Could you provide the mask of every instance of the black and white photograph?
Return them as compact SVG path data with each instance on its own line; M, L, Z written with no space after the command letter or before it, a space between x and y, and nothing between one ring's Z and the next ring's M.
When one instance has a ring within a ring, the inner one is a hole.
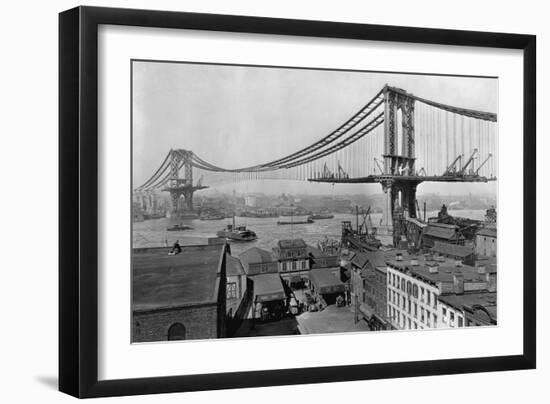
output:
M499 77L253 65L219 64L189 61L132 59L131 64L131 259L131 343L232 338L299 336L315 334L422 331L498 326L497 262L499 107Z

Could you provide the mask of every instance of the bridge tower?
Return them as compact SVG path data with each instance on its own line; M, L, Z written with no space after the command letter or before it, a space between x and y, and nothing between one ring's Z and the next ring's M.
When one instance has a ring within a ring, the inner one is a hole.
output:
M207 186L199 185L193 185L193 152L188 150L179 149L170 151L169 172L169 177L168 186L162 190L170 193L172 205L172 213L176 216L180 215L186 212L193 212L193 195L195 191L207 188ZM183 168L184 177L180 179L180 170Z
M415 126L414 117L415 99L411 97L403 90L385 87L383 91L384 99L384 172L380 179L386 198L382 224L390 230L394 227L394 214L396 210L411 217L416 217L416 188L420 182L415 173Z

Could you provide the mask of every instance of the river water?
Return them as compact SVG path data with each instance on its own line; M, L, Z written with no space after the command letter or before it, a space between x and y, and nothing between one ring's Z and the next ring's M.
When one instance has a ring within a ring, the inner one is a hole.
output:
M236 225L244 225L257 234L258 239L251 242L231 242L232 255L237 255L254 246L269 250L276 246L277 241L282 239L301 238L307 243L316 247L318 242L326 238L339 240L341 233L341 221L350 220L355 228L356 218L354 214L334 214L334 218L318 220L311 224L291 225L277 225L278 220L290 220L290 217L274 218L255 218L235 217ZM212 221L203 221L196 219L174 219L162 218L133 223L133 247L155 247L173 244L177 239L181 245L187 245L206 244L209 237L216 237L216 232L232 222L232 219L228 219ZM483 220L485 216L485 210L463 210L457 211L449 210L450 215L470 218L478 220ZM178 231L170 232L165 230L176 222L191 226L193 230ZM382 214L371 214L372 223L376 226L380 221ZM436 216L437 212L427 212L428 217ZM304 220L307 218L295 216L294 221ZM389 238L381 240L384 244L392 242ZM358 221L362 223L361 216Z

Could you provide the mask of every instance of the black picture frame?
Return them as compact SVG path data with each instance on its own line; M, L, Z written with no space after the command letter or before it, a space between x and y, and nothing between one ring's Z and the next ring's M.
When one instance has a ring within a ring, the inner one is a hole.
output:
M315 383L525 369L533 369L536 365L536 65L536 37L532 35L463 31L271 18L109 8L78 7L59 14L59 287L59 390L80 398L220 389ZM523 51L523 140L524 144L523 233L523 353L519 355L475 358L291 369L98 381L98 148L98 28L99 24L267 34L380 41L518 49Z

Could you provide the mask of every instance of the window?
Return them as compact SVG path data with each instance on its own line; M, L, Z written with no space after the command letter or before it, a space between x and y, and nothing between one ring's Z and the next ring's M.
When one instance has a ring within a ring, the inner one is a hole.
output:
M427 295L427 303L428 305L431 304L431 294L428 290Z
M408 329L409 329L413 328L411 326L411 320L412 319L408 318Z
M405 288L406 283L405 279L402 279L401 282L401 288L404 292L406 290L406 286Z
M414 324L414 329L418 329L418 325L415 321Z
M437 315L435 314L433 314L433 319L434 327L437 327Z
M424 309L425 308L421 308L421 322L425 322Z
M458 317L458 327L463 327L463 318L459 316Z
M406 308L406 300L404 296L402 298L402 306L405 311Z
M407 294L409 294L409 296L412 292L412 285L410 281L408 281L406 287Z
M423 302L424 298L424 288L422 287L420 288L421 292L421 299Z
M454 313L455 312L450 312L450 320L453 321L454 321L454 316L455 318Z
M418 308L417 303L414 303L414 317L417 318L418 314L418 310L417 310Z
M287 266L286 262L283 262L282 265L282 270L283 272L287 271Z
M433 292L433 304L434 308L437 308L437 296L435 292Z
M235 282L229 282L231 283L227 283L226 292L226 298L229 299L233 299L238 297L237 288L237 283Z
M415 283L415 285L413 285L413 296L414 298L418 298L418 287Z
M411 314L411 301L412 300L408 299L408 313Z
M447 315L447 310L444 306L442 309L442 313L444 317Z

